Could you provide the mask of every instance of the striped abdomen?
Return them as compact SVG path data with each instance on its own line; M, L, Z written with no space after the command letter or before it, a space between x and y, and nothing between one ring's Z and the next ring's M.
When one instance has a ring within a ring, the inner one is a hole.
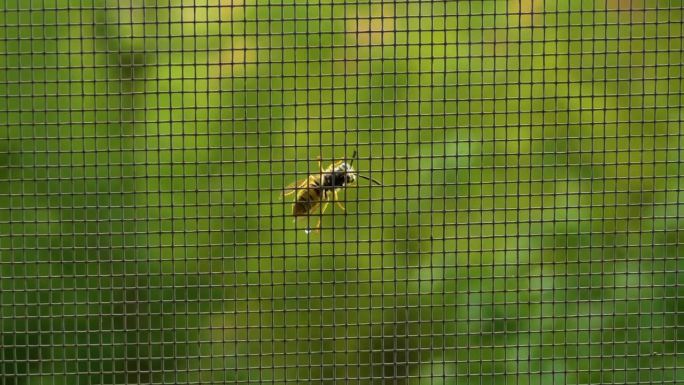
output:
M328 192L323 189L320 184L315 178L311 178L307 187L303 188L298 192L296 201L293 206L293 216L299 216L308 215L320 205L322 200L328 195Z

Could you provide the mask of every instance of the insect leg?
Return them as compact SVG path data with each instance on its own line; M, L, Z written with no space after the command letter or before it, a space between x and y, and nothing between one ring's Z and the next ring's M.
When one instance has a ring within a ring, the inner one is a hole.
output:
M316 233L317 232L321 229L320 228L321 223L323 214L327 208L328 204L328 202L325 202L321 207L320 212L320 216L319 214L318 220L315 229Z
M338 207L343 210L346 214L346 210L345 208L339 199L338 193L336 190L333 194L333 199Z

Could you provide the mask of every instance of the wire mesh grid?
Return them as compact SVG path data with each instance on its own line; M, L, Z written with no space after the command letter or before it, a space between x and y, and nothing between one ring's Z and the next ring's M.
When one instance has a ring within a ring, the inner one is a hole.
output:
M0 8L0 363L0 384L132 384L213 383L498 384L684 384L682 345L683 236L682 101L682 1L301 1L229 0L161 1L5 0ZM362 179L339 188L346 212L332 202L328 210L293 220L292 205L316 184L280 199L285 185L311 176L324 185L316 160L320 155L323 169L339 161L352 162L359 174L380 180L378 187ZM321 217L321 231L305 233Z

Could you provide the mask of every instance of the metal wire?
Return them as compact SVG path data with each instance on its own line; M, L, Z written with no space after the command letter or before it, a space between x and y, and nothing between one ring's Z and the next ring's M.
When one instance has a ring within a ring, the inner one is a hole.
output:
M4 1L0 11L0 384L535 384L684 384L681 335L684 178L682 168L683 6L681 1L353 1L241 1ZM292 215L293 196L279 197L289 183L320 174L317 157L325 168L356 153L353 165L364 176L382 181L379 187L362 180L339 191L345 212L332 202L326 212L295 221ZM321 232L304 232L321 218Z

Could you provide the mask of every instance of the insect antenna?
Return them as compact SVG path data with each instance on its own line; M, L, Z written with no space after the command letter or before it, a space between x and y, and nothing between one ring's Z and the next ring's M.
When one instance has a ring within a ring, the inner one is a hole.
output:
M349 165L352 166L353 164L353 162L356 158L357 152L355 149L352 155L351 160L349 160Z
M368 177L364 175L358 174L357 172L357 176L361 178L372 182L376 184L377 185L382 186L382 183L373 178Z
M376 179L372 178L356 173L357 176L363 179L367 180L376 184L377 185L382 186L381 182L377 181ZM349 164L351 167L353 162L356 158L357 152L355 149L349 162Z

